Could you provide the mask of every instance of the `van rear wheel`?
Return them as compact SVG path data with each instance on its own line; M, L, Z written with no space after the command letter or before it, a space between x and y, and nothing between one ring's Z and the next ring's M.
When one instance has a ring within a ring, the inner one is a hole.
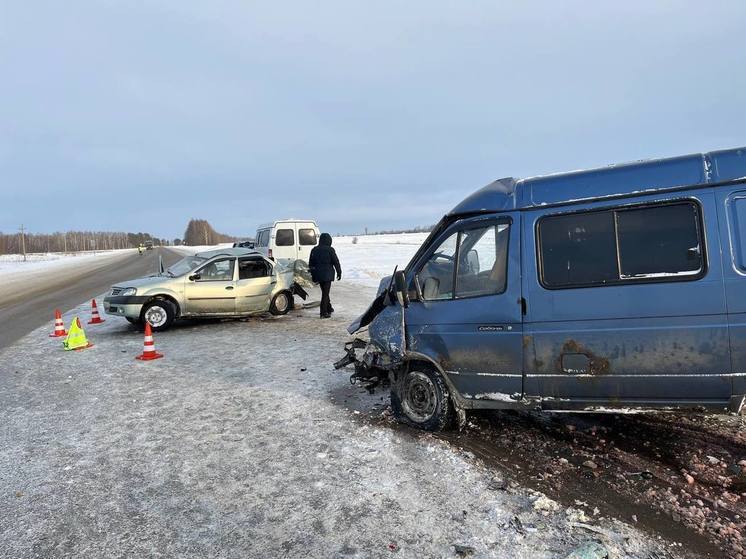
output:
M439 431L447 428L451 425L454 415L453 408L448 390L440 374L430 368L414 365L404 374L403 378L392 387L391 396L392 408L395 416L398 420L423 430L432 431Z

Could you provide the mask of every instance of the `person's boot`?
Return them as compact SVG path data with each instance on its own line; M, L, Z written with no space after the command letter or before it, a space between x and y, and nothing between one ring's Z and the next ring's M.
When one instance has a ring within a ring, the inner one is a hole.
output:
M328 314L330 315L335 312L334 308L330 305L328 307Z

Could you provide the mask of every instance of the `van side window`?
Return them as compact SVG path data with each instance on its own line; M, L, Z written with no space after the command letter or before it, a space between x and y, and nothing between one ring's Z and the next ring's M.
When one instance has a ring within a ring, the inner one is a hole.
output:
M446 300L498 294L506 290L506 278L509 225L504 223L499 224L493 223L488 225L466 228L451 235L436 249L417 275L423 298L427 300Z
M730 196L726 203L729 210L728 217L733 263L737 270L742 273L746 273L746 192L737 192Z
M641 207L549 216L539 221L538 232L541 283L548 288L560 288L607 285L657 279L695 279L704 273L703 241L701 232L698 206L690 201Z
M267 247L269 243L268 244L269 238L269 230L266 229L258 232L256 242L256 246L261 247Z
M291 229L279 229L276 231L275 244L277 246L292 246L295 244L294 239L294 231Z
M458 233L454 233L445 240L433 253L417 275L420 287L426 300L442 300L453 299L453 280L457 249Z
M473 229L468 229L461 232L459 246L455 298L462 298L498 294L505 291L509 226L505 224L494 224L489 226Z
M299 244L303 246L313 246L317 244L316 234L314 229L307 229L299 229L298 232Z
M696 275L702 271L703 263L696 206L688 203L621 211L616 213L619 244L620 275L622 279L657 276Z

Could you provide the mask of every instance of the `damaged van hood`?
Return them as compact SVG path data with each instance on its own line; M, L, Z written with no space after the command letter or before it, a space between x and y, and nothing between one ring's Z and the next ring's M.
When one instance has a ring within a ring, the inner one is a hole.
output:
M390 290L393 280L393 275L383 278L379 284L376 297L366 311L348 326L347 330L349 334L353 334L370 324L376 316L380 314L387 304L391 303L389 296Z

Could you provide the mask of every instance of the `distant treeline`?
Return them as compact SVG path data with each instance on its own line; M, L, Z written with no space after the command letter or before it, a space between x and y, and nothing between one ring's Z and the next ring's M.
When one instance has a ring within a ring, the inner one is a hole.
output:
M429 232L433 230L435 226L433 225L428 225L426 226L419 226L412 228L406 229L384 230L373 232L369 232L366 230L365 234L368 235L398 234L407 233L418 233Z
M133 248L146 241L152 241L155 245L168 244L168 241L156 238L147 233L102 232L84 231L70 231L68 232L57 232L49 234L35 234L27 233L23 235L26 253L45 252L73 252L93 250L103 250ZM19 254L23 252L23 246L21 233L4 234L0 231L0 254Z
M184 235L183 244L191 246L212 245L223 243L234 242L237 238L216 232L210 224L206 220L193 218L189 222Z

